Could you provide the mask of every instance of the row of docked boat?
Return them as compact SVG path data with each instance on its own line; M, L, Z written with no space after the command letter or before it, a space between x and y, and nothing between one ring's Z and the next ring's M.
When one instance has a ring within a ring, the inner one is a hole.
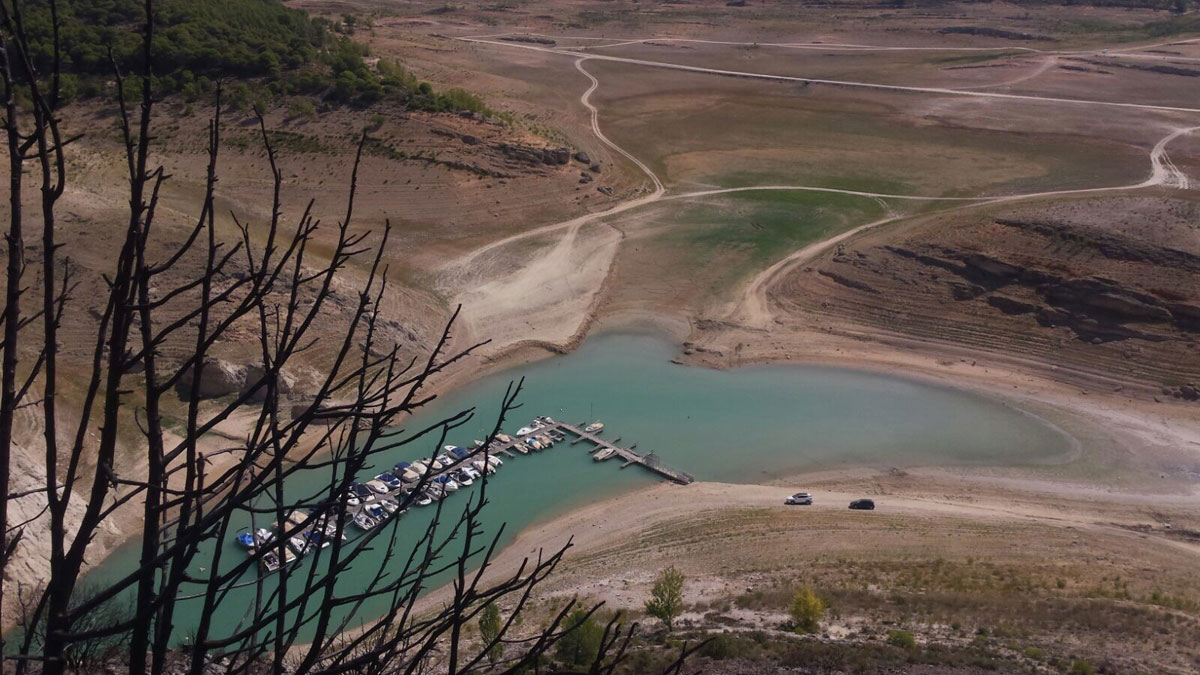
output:
M391 518L403 515L408 504L426 506L474 483L485 475L494 474L504 463L495 453L510 451L526 455L532 452L545 450L566 439L552 418L540 416L511 435L500 433L488 445L478 439L468 448L446 444L438 455L409 462L397 462L391 471L381 473L369 480L351 483L344 497L348 522L365 533ZM251 552L262 550L261 565L271 573L319 548L327 548L339 535L344 541L347 534L338 530L336 520L326 513L296 510L289 514L281 529L285 531L299 531L289 537L283 549L285 559L280 561L275 532L268 528L239 532L235 541ZM604 424L595 421L584 429L589 435L603 432Z
M339 530L335 514L322 513L315 509L305 511L298 509L289 513L277 529L286 532L292 532L282 549L284 557L281 561L279 557L280 548L277 543L275 531L267 528L258 528L252 533L247 529L237 534L234 540L252 554L261 549L260 564L269 572L274 572L284 565L290 564L312 551L329 547L335 539L347 540L346 532ZM363 504L358 500L362 507L347 511L348 522L365 532L390 518L402 515L406 510L393 498L384 496L378 499L372 497L371 503ZM354 483L350 492L355 492L354 488L362 484Z
M508 448L521 454L548 449L557 443L567 439L558 429L554 421L548 417L539 416L528 425L520 428L515 433L516 438L503 434L497 434L497 445L501 448Z

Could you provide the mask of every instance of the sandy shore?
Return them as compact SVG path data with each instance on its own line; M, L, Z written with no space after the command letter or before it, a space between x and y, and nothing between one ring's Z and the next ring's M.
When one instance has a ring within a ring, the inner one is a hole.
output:
M484 579L498 580L515 574L522 562L570 545L562 566L541 590L547 596L583 596L634 610L643 599L648 582L662 563L651 539L660 531L686 519L716 519L721 514L763 509L795 513L797 518L851 519L863 516L846 508L851 500L870 495L877 503L877 512L919 521L1036 526L1133 539L1200 557L1200 542L1172 537L1172 533L1200 523L1200 494L1172 495L1125 495L1117 498L1105 487L1069 485L1053 481L1004 479L999 481L958 470L924 469L900 472L881 472L869 468L794 475L773 484L696 483L685 487L665 483L588 505L526 529L491 562ZM816 503L810 507L784 507L783 498L798 488L812 493ZM425 609L445 603L452 589L443 586L420 601ZM706 544L715 552L737 555L722 536L716 536ZM610 581L619 558L619 575L633 584L615 587ZM720 569L691 566L695 575L718 575ZM847 545L869 550L872 543L849 537ZM746 564L763 552L744 550ZM599 557L608 560L608 565L594 564ZM1146 515L1151 509L1160 519Z

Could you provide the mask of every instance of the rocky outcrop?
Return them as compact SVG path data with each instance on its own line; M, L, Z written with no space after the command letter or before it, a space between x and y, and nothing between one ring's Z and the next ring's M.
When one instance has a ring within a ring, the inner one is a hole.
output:
M962 34L1025 41L1053 41L1052 37L985 26L952 26L941 28L937 32L944 34Z
M1002 295L991 295L987 300L988 304L999 309L1007 314L1014 315L1033 313L1039 309L1038 305Z
M1184 251L1108 233L1067 227L1053 222L998 219L996 224L1036 234L1054 241L1082 245L1109 259L1136 262L1143 262L1200 273L1200 256Z
M227 361L210 357L206 357L200 371L199 385L196 391L198 398L203 399L217 398L241 392L246 383L247 368ZM181 399L188 400L192 394L195 370L189 367L176 383L176 390Z
M551 46L556 45L556 41L552 39L548 38L532 36L504 36L499 38L501 41L528 43Z
M201 370L198 399L209 399L235 395L239 396L247 394L264 378L267 370L259 363L242 365L221 359L207 357ZM176 382L176 391L181 399L188 400L191 394L194 371L190 369ZM281 372L278 381L278 390L281 397L289 396L296 388L296 378L285 372ZM267 389L263 384L246 401L250 403L261 403L266 399Z
M825 270L818 270L819 274L828 278L837 283L853 289L871 293L878 294L878 290L866 284L846 277L846 276L833 272Z
M1065 279L1059 282L1045 285L1038 289L1046 298L1049 303L1062 307L1071 307L1090 314L1103 315L1117 321L1171 322L1175 317L1170 310L1152 295L1125 286L1115 281L1098 277Z
M1036 318L1039 323L1044 326L1051 327L1066 326L1070 324L1072 316L1069 312L1058 308L1050 307L1043 307L1037 311Z
M1129 63L1118 61L1081 58L1072 58L1071 60L1109 68L1118 68L1169 75L1188 77L1200 77L1200 70L1173 65Z
M1083 300L1088 306L1123 317L1135 320L1162 321L1170 321L1174 318L1170 311L1163 307L1150 304L1124 294L1113 292L1104 292L1088 296Z
M585 151L579 151L574 154L574 159L579 162L586 165L592 164L590 156Z
M972 300L986 293L986 289L975 284L956 282L947 282L951 290L952 296L955 300L962 301Z
M1193 304L1177 302L1167 304L1167 308L1175 318L1176 323L1185 330L1196 332L1200 332L1200 304Z
M503 143L498 146L502 153L509 159L528 164L565 165L570 161L571 155L570 149L565 147L553 148L543 148L514 144Z
M1164 326L1171 325L1185 332L1200 331L1200 304L1189 302L1169 302L1152 293L1103 277L1071 277L986 254L932 246L923 251L885 245L884 250L898 256L953 273L960 278L945 281L952 298L958 301L972 301L986 295L987 304L1008 315L1033 314L1038 324L1047 327L1068 327L1082 340L1096 343L1135 338L1156 341L1168 339L1171 333ZM1122 240L1113 236L1091 233L1081 234L1044 224L1006 221L1000 224L1048 235L1055 233L1101 252L1106 257L1159 264L1173 268L1200 269L1200 259L1186 252ZM1020 300L1010 294L994 292L1007 287L1023 289L1042 301ZM834 263L850 259L843 252L833 257ZM847 281L862 284L852 278L839 282L852 287Z
M924 254L904 248L892 246L884 246L883 248L888 251L902 257L908 258L927 265L941 268L959 275L964 276L966 272L966 266L958 262Z
M260 364L253 364L246 367L246 377L243 389L240 393L248 393L266 374L266 369ZM278 396L283 399L290 395L296 388L296 378L286 372L280 372L277 382ZM268 390L265 383L256 390L251 395L247 402L260 403L266 401Z
M971 254L966 256L963 261L975 276L980 277L985 280L1010 280L1019 277L1023 271L1022 267L1014 265L980 254Z

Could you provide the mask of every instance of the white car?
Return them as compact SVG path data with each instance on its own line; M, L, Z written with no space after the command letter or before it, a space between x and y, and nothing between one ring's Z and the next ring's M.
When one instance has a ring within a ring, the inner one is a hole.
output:
M811 494L806 492L800 492L792 495L785 499L785 505L813 505L813 498Z

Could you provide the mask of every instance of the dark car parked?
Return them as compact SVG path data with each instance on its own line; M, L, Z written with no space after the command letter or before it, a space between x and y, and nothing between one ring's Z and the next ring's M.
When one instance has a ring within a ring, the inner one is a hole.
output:
M874 510L875 505L872 499L858 499L851 502L849 506L850 509L861 510Z

